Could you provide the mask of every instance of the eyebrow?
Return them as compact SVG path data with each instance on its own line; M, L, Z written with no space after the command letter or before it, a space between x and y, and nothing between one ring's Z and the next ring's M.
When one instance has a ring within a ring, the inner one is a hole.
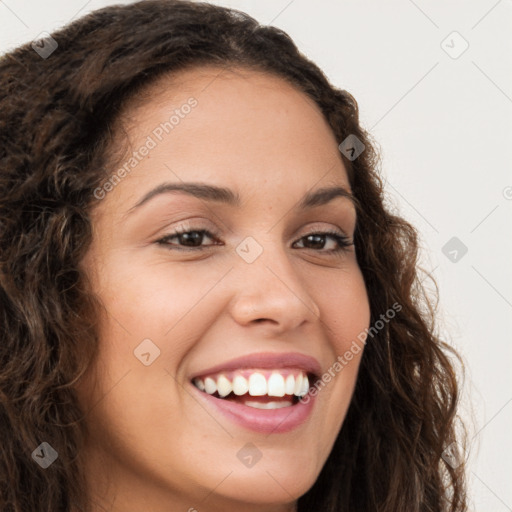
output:
M161 194L181 192L203 200L219 202L238 207L241 205L241 199L238 193L233 192L231 189L202 183L182 182L180 183L163 183L148 192L133 206L125 213L128 214L139 208L156 196ZM298 210L302 210L319 206L324 205L339 197L347 198L356 206L356 200L352 193L343 187L339 186L318 189L312 192L309 192L303 197L295 208Z

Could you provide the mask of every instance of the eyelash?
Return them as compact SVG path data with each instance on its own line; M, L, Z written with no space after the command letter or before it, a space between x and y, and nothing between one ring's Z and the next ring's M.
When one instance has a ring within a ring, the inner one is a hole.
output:
M201 245L196 247L177 248L177 246L171 247L168 241L181 235L193 233L199 233L213 240L217 240L217 234L205 229L178 229L155 242L165 247L169 250L190 251L202 250L206 247L211 247L218 244L213 244L206 246ZM354 245L347 236L340 234L339 232L327 230L328 231L312 232L302 236L299 240L306 238L313 235L329 236L337 242L338 248L325 251L321 249L316 251L329 254L336 254L342 252L346 252L350 246ZM315 251L317 249L308 249Z

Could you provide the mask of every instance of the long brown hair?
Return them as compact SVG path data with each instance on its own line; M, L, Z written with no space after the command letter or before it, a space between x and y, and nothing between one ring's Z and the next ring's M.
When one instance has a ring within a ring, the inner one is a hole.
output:
M382 182L378 172L379 155L370 135L360 126L357 101L346 91L333 87L317 66L300 53L288 35L276 28L261 25L241 12L202 3L172 0L148 0L134 4L100 9L51 35L59 46L42 45L54 53L43 55L27 43L0 58L0 299L1 331L0 358L0 509L5 512L90 510L92 500L86 495L83 465L86 424L73 387L94 361L98 343L96 324L100 307L79 264L92 239L89 212L96 201L93 192L106 178L116 119L127 101L164 74L204 65L252 68L272 73L296 85L317 103L339 142L354 134L366 147L355 160L343 155L353 192L359 204L355 241L359 266L364 276L370 302L372 326L396 302L402 307L374 336L365 348L352 402L328 460L312 488L298 500L298 511L460 512L466 510L463 463L447 463L442 451L460 440L456 434L459 389L451 357L457 354L436 335L433 300L424 292L417 262L418 234L409 223L387 210ZM59 454L46 470L36 463L32 452L45 441Z

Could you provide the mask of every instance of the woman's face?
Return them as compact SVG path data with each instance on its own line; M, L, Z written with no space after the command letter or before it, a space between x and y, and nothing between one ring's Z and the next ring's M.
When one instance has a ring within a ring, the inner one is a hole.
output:
M130 143L129 153L111 170L112 184L96 190L98 205L92 213L93 241L83 265L106 309L100 323L100 354L95 371L82 381L80 391L89 424L88 471L94 500L120 511L144 510L165 511L293 510L295 501L314 484L339 432L353 392L362 351L355 353L347 365L338 362L369 323L370 313L365 286L353 245L345 247L342 236L352 240L357 219L354 204L341 192L317 194L325 188L351 189L336 140L315 103L283 80L254 71L187 70L171 81L165 78L151 88L154 93L125 113L124 127ZM313 385L313 374L324 380L315 397L296 403L305 386L305 375Z

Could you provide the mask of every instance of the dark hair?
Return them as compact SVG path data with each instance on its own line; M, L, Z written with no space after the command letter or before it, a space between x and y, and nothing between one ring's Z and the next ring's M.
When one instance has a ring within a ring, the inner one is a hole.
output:
M106 178L116 121L128 101L161 76L204 65L261 70L276 75L301 89L318 104L339 143L354 134L366 147L355 160L342 156L354 195L359 202L355 244L370 303L372 325L396 302L402 307L366 344L353 397L341 430L326 463L313 487L298 500L298 511L458 512L466 510L464 464L446 463L442 450L458 441L456 409L460 392L449 354L457 354L435 334L434 307L421 283L417 262L418 234L412 226L386 208L382 181L377 171L379 156L369 134L360 126L357 101L346 91L332 87L318 67L300 53L288 35L275 27L263 26L241 12L202 3L170 0L151 0L101 9L52 34L59 47L44 59L27 43L0 58L0 308L2 336L0 347L0 509L5 512L89 510L91 498L86 495L83 465L86 424L73 387L94 361L98 346L97 320L101 306L79 264L93 238L89 214L95 202L93 191ZM48 470L42 470L30 454L44 440L58 452L58 457Z

